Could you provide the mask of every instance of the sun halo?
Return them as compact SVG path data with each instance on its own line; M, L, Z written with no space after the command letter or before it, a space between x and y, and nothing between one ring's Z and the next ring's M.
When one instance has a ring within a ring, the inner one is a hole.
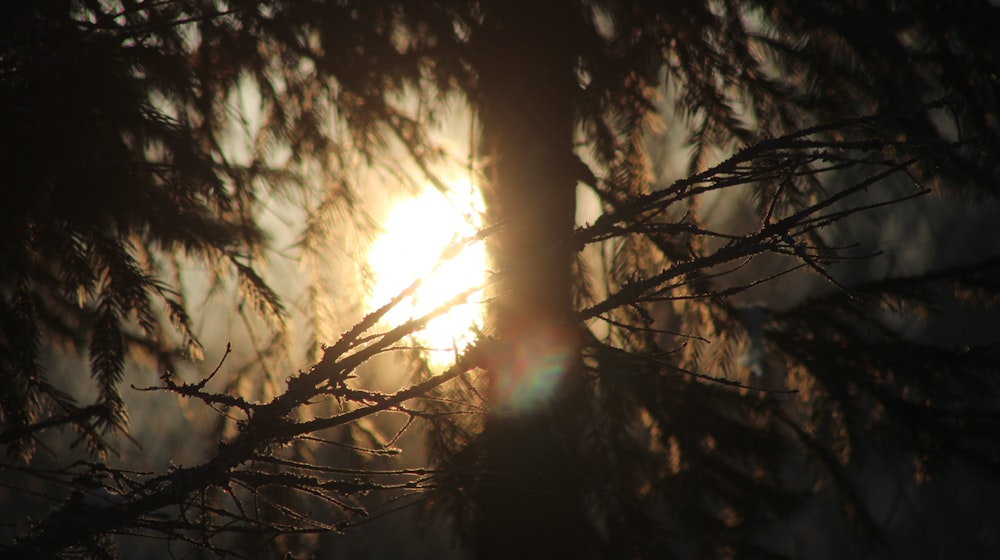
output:
M392 326L423 315L463 292L483 284L486 276L487 259L484 245L481 241L468 244L455 257L442 261L442 253L452 245L473 238L482 225L483 206L481 194L466 181L453 184L448 196L433 188L426 188L415 197L402 199L392 207L383 225L384 232L375 240L367 259L374 278L369 303L374 309L383 305L403 291L416 279L422 278L423 282L416 292L388 312L384 321ZM456 305L446 313L434 319L413 337L415 344L428 349L427 359L432 366L442 366L452 363L456 352L472 341L472 328L482 320L482 306L474 293L467 303Z

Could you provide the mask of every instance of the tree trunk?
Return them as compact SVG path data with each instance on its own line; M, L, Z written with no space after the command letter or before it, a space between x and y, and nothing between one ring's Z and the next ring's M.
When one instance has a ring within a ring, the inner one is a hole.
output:
M490 2L482 36L474 38L480 50L480 97L477 101L482 127L482 146L488 182L485 194L489 222L506 224L488 244L495 268L504 273L490 311L500 344L489 370L492 412L480 441L485 464L476 496L475 547L478 558L587 557L586 519L574 465L573 423L578 412L572 405L580 385L578 332L572 320L572 264L574 252L568 243L575 220L574 117L572 101L577 83L571 38L565 30L577 27L567 20L580 12L572 1Z

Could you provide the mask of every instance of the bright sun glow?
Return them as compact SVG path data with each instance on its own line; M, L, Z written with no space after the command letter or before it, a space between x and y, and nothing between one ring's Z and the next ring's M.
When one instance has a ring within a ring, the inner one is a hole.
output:
M414 296L396 306L386 317L386 322L394 325L426 313L460 293L483 283L486 269L485 248L481 242L471 244L455 257L443 263L438 263L443 251L453 243L472 237L481 226L483 205L480 193L467 183L455 183L447 197L431 187L416 197L402 200L394 206L383 225L384 233L374 243L367 262L376 277L369 304L376 309L406 289L416 278L425 278L424 282ZM456 349L460 350L472 340L470 327L481 322L482 309L477 294L473 294L467 304L456 306L448 313L435 319L416 336L417 343L432 349L428 357L432 365L445 365L454 359Z

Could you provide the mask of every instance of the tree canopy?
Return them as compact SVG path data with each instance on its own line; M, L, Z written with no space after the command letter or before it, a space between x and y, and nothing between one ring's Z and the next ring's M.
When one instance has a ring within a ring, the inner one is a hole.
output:
M955 460L988 471L997 468L996 339L968 325L945 333L933 317L966 306L996 324L997 260L993 246L930 259L916 269L876 268L878 241L855 236L856 219L927 199L963 207L995 205L1000 145L998 8L985 0L835 2L793 1L452 1L180 0L164 2L49 0L5 7L0 30L0 162L0 438L8 452L2 470L62 489L52 514L17 529L3 547L17 556L108 556L116 535L150 535L224 554L307 553L314 537L353 528L367 503L357 495L382 494L445 516L475 556L680 557L769 556L788 552L770 530L805 501L815 480L828 483L858 527L877 535L879 527L851 471L876 456L911 464L918 479ZM198 262L220 283L232 282L280 339L293 313L263 272L270 241L261 220L271 200L291 200L305 217L295 250L310 264L330 257L322 236L353 225L367 194L356 168L379 166L447 191L437 172L450 156L433 132L455 103L472 113L468 160L484 191L486 228L462 244L485 243L493 258L491 276L476 292L489 300L489 315L476 340L442 373L416 362L411 383L393 394L372 390L359 367L398 346L467 292L425 316L387 327L378 322L420 282L316 349L317 363L284 363L286 382L271 399L207 385L223 367L187 383L174 373L204 351L181 270ZM106 459L111 433L128 431L126 364L144 357L164 375L157 389L217 409L234 427L201 464L142 474ZM424 429L430 463L381 471L356 456L391 454L391 444L365 445L328 436L392 410ZM85 351L96 398L81 404L44 370L49 355ZM43 469L35 448L68 454L53 431L69 426L88 444L89 459ZM577 199L593 198L596 215L578 223ZM685 173L673 177L662 161L684 152ZM544 395L517 400L539 384L552 386Z

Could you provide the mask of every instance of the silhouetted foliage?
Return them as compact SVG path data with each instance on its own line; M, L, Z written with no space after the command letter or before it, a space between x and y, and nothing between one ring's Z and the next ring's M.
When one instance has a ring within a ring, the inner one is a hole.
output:
M995 255L942 259L911 273L852 274L848 264L873 257L851 239L851 219L927 195L994 202L1000 166L998 9L988 2L636 1L455 1L183 0L147 3L52 0L5 7L0 30L0 100L4 117L0 198L0 439L9 453L2 469L65 489L65 499L0 549L24 557L110 556L116 535L142 535L241 557L307 549L310 536L339 533L367 514L365 494L384 496L375 513L421 504L448 514L476 556L671 557L779 556L781 541L768 533L808 498L814 481L829 482L857 527L877 537L879 526L851 478L851 468L878 454L912 461L918 478L951 461L997 469L996 339L936 335L933 314L966 303L995 317L998 272ZM411 385L391 394L374 391L353 379L373 356L394 351L431 316L383 329L378 322L417 286L350 327L306 372L287 364L286 384L270 399L206 388L214 373L194 383L177 379L178 358L202 354L178 269L191 258L234 283L280 336L289 312L259 272L268 240L259 224L265 199L299 199L306 218L298 249L316 259L324 236L361 197L349 176L358 162L378 166L400 147L423 178L446 190L433 168L448 157L428 132L449 102L465 102L478 120L471 137L487 203L487 228L466 243L486 242L496 265L487 286L491 317L478 339L442 374L417 365ZM136 472L101 459L108 431L128 429L121 393L127 361L145 355L164 373L157 389L212 407L236 427L201 464L157 473ZM512 410L498 386L526 337L569 349L554 392L528 412ZM425 429L433 465L383 470L349 463L357 456L395 454L392 441L362 446L345 431L390 410ZM97 399L79 404L43 371L45 353L86 348ZM68 424L86 441L94 459L44 470L31 452L51 429ZM655 165L661 116L689 133L687 177L674 180ZM824 282L760 303L759 288L790 278L807 283L804 271ZM601 214L593 223L574 224L577 188L596 194ZM716 217L703 208L720 199L747 210ZM248 96L261 106L255 123L234 108Z

